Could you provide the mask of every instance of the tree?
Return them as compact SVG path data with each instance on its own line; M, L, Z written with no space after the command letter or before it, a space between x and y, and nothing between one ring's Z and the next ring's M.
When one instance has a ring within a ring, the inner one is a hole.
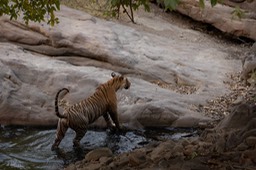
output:
M133 10L137 10L141 5L144 6L145 11L150 11L149 2L148 0L111 0L111 6L112 16L116 16L119 17L120 11L121 10L120 8L122 7L124 13L128 14L127 15L133 23L135 23L133 14ZM129 8L130 12L128 12L127 8Z
M40 22L45 21L45 17L47 19L47 23L53 26L55 24L59 22L57 17L55 16L54 12L60 9L60 0L1 0L0 5L0 16L4 15L9 15L11 19L17 19L20 14L27 25L29 21ZM109 10L108 14L112 14L110 15L119 17L120 12L126 13L132 22L135 23L133 13L133 11L138 9L140 6L144 6L145 11L150 11L149 2L154 1L154 0L105 0ZM155 0L155 2L162 5L165 10L175 10L180 1L181 0ZM205 4L205 0L199 0L200 7L204 8ZM214 6L221 0L210 0L212 6ZM83 0L87 3L91 3L87 0ZM98 0L92 0L97 4ZM73 1L78 2L78 0L70 0ZM246 0L249 1L254 1L252 0ZM240 1L246 1L242 0ZM239 10L235 11L236 12Z
M54 12L58 10L60 10L60 1L58 0L1 0L0 5L0 16L5 15L9 15L11 20L12 19L17 19L20 14L27 25L29 21L40 22L45 21L45 17L47 19L47 23L52 25L52 26L56 23L58 23L58 19L55 15Z

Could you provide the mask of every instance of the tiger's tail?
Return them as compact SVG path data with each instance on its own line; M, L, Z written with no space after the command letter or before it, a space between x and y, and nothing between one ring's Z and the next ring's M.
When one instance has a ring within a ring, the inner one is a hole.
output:
M55 100L55 114L60 118L67 118L67 117L59 113L58 101L59 95L61 92L65 90L66 92L65 96L68 92L69 94L69 90L67 88L63 88L59 90L56 95Z

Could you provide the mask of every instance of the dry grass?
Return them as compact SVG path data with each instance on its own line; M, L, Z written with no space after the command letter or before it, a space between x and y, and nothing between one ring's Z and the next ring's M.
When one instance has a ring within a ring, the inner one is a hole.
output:
M107 19L111 18L110 0L61 0L61 4L65 5L72 8L87 12L88 13L94 16Z

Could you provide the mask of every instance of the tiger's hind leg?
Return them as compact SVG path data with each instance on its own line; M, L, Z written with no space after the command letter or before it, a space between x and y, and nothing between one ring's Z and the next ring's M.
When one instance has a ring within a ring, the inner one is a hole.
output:
M79 129L74 129L76 133L76 135L73 141L73 146L76 147L80 147L80 141L84 136L87 131L87 129L81 128L77 128Z
M59 119L58 124L56 135L56 138L54 143L51 148L51 150L53 150L57 149L60 143L64 137L66 132L68 128L67 123L65 119Z

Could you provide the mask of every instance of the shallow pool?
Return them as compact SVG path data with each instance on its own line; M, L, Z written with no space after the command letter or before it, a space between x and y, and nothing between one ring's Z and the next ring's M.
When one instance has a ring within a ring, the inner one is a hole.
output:
M160 129L151 128L141 132L129 131L124 134L119 135L111 133L108 131L97 131L89 130L81 141L81 149L74 149L72 141L75 135L75 133L71 130L68 131L65 137L61 142L59 151L51 151L51 145L53 144L56 130L54 129L44 129L20 127L0 127L0 170L24 169L28 170L44 169L50 170L63 169L64 166L76 161L83 159L86 153L96 148L103 147L109 147L115 154L129 151L149 143L152 141L160 139L172 139L177 140L183 137L197 136L197 132L193 129L164 128Z

